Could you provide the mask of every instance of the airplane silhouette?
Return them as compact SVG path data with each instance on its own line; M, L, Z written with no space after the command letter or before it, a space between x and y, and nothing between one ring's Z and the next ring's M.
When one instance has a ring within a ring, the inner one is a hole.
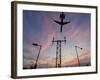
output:
M68 21L64 22L65 16L66 15L62 12L60 15L60 17L61 21L54 20L54 22L55 22L60 25L61 25L60 29L60 33L61 31L62 33L63 25L70 23L70 21Z

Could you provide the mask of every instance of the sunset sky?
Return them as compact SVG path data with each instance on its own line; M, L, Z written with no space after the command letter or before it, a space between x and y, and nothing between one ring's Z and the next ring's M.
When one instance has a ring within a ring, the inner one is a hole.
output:
M38 64L38 68L56 67L55 66L56 48L56 43L52 44L52 40L54 36L55 38L55 40L62 40L65 35L66 37L66 44L62 43L62 65L63 67L72 66L78 65L76 53L75 48L75 46L78 46L84 49L80 50L78 47L78 52L80 60L81 65L90 65L91 62L90 61L91 49L90 51L91 43L91 37L90 37L91 32L90 21L91 15L88 13L76 13L64 12L65 16L64 22L65 21L70 21L70 23L66 25L64 25L62 34L59 29L60 29L60 26L52 20L56 20L60 21L59 15L60 17L61 12L57 12L43 11L23 10L23 67L28 67L33 66L36 60L39 49L39 47L33 46L33 42L38 44L42 45L42 49L39 57Z

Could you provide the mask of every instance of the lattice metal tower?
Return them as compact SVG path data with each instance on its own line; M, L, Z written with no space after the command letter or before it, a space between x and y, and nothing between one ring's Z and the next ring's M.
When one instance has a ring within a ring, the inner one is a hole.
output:
M61 61L62 63L61 59L62 61L61 56L61 46L62 42L65 42L66 44L66 38L65 36L63 40L55 40L53 37L52 43L56 42L56 67L61 67Z

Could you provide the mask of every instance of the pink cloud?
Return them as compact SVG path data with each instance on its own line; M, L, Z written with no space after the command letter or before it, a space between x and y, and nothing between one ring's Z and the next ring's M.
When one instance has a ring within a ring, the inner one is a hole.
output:
M79 59L81 64L85 64L90 63L90 59L91 55L90 54L90 50L86 49L82 51L81 54L80 56L79 54ZM78 61L77 58L72 58L74 59L69 59L66 63L66 60L62 61L64 62L63 65L63 66L67 66L78 65Z

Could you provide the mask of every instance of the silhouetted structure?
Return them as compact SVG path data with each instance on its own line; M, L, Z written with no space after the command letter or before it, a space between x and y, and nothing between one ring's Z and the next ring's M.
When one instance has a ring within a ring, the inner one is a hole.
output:
M38 44L34 43L31 45L38 46L40 47L37 58L36 57L36 62L33 68L36 69L37 68L37 64L39 57L41 49L42 46Z
M65 42L66 44L66 38L65 36L63 40L55 40L53 37L52 43L56 42L57 46L56 44L56 67L61 67L61 64L62 62L61 59L62 61L61 57L62 59L61 50L62 44L61 46L62 42ZM60 19L61 21L54 20L54 22L55 22L60 25L60 31L61 33L63 29L63 25L70 23L70 21L64 21L65 17L65 14L62 12L60 15Z
M78 53L77 48L81 49L81 50L83 49L78 46L75 46L76 53L79 66L80 66L80 62Z
M61 67L61 61L62 63L61 58L61 43L64 42L66 43L66 37L64 37L64 40L55 40L53 37L52 43L56 42L57 46L56 47L56 67Z

